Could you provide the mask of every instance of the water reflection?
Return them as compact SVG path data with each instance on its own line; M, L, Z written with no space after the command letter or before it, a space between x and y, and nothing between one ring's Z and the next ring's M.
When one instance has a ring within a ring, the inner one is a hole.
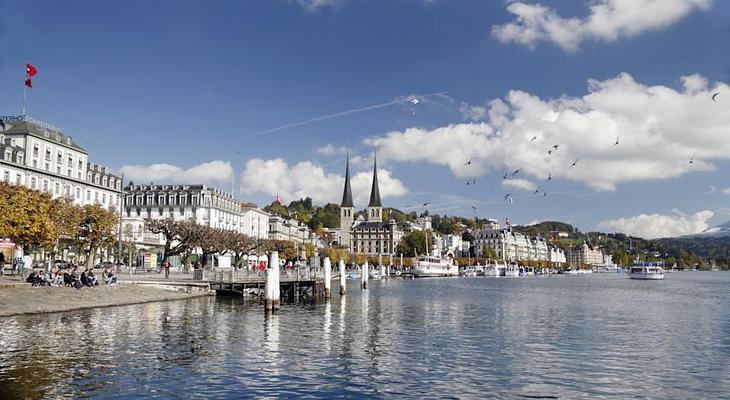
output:
M697 274L676 274L657 285L611 277L524 279L461 279L371 282L368 290L352 292L321 304L286 304L279 313L265 315L260 304L245 304L241 298L209 298L100 309L71 313L4 318L0 330L0 398L117 397L188 397L194 392L213 397L268 396L305 397L393 397L400 396L507 397L620 397L696 398L721 397L730 391L727 377L730 372L730 312L725 305L730 301L730 274Z

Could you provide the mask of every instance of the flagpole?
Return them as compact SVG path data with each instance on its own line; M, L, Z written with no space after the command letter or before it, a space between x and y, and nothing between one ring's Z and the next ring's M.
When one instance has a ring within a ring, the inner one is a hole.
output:
M27 86L24 81L23 84L23 88L24 88L23 92L22 111L22 115L24 118L26 114L26 110L27 92Z

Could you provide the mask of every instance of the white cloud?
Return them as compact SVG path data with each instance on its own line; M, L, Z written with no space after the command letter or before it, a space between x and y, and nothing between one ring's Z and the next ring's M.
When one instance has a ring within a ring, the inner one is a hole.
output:
M527 191L533 191L537 188L536 184L526 179L517 178L502 180L502 185L506 187Z
M588 16L563 18L553 9L539 3L533 4L514 2L507 6L507 11L515 16L514 21L501 25L495 25L492 29L492 34L502 42L512 42L532 48L540 41L553 42L566 51L575 51L583 40L614 41L626 37L632 37L646 31L654 31L664 29L698 9L707 10L711 5L713 0L596 0L590 2Z
M347 147L343 146L339 147L335 147L335 146L329 143L324 146L320 147L319 146L316 150L318 154L325 156L331 156L339 154L346 154L347 152Z
M722 189L721 193L726 195L730 195L730 187L728 188Z
M124 173L126 178L131 181L137 181L138 184L152 182L160 184L166 183L177 184L189 184L228 183L232 181L233 169L230 162L218 160L200 164L187 169L182 168L174 165L162 163L149 165L125 165L119 170Z
M315 11L323 8L336 6L339 2L339 0L291 0L289 1L295 3L310 11Z
M316 204L331 202L339 204L342 198L344 179L343 175L325 172L323 168L308 161L303 161L291 166L282 158L268 160L260 159L252 159L247 162L245 168L240 177L240 187L243 193L252 194L261 193L273 196L278 195L286 202L310 196ZM364 207L369 199L372 182L372 171L367 171L354 173L351 177L351 184L356 207ZM401 181L393 177L390 170L379 168L378 173L379 188L382 199L406 195L408 191Z
M379 158L407 162L427 162L448 166L456 177L480 176L489 170L521 170L521 177L542 181L549 177L580 182L596 190L616 190L616 183L674 178L690 172L707 171L714 168L712 161L730 159L730 143L727 132L730 120L730 95L713 103L710 98L715 91L730 92L730 85L718 83L711 87L699 74L682 78L684 86L677 90L662 85L644 86L625 73L606 81L589 80L587 93L581 97L564 96L556 99L542 99L532 94L517 90L510 91L505 98L492 100L486 107L484 121L450 125L430 130L411 128L365 139L363 143L377 148ZM688 162L696 152L694 163ZM618 136L620 145L613 146ZM576 167L570 166L577 159ZM470 159L471 165L464 165Z
M647 239L652 239L666 237L674 237L699 233L709 228L708 221L715 214L709 210L704 210L691 215L687 215L674 211L675 215L651 214L641 214L636 216L611 220L601 221L598 225L598 229L613 232L619 232Z

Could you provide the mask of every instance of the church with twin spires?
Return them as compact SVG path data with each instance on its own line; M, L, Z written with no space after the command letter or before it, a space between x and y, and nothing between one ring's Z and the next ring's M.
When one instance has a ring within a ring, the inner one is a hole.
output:
M356 218L350 181L349 160L348 152L343 196L340 208L340 225L341 245L346 248L353 254L361 254L369 256L394 256L396 248L404 234L393 218L383 222L383 208L380 196L377 173L377 156L374 160L372 186L368 205L366 210L365 217L361 215Z

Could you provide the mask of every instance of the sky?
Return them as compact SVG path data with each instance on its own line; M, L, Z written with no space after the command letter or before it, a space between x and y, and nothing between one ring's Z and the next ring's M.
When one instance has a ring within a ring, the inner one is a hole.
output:
M552 219L571 223L583 230L619 231L650 238L693 234L730 219L730 3L716 0L596 0L587 1L367 0L138 1L39 1L0 1L0 115L18 115L22 104L24 64L30 61L39 71L28 94L28 115L61 127L89 152L92 161L108 166L137 183L206 183L235 193L237 198L264 206L280 195L285 203L309 195L318 205L341 200L346 152L350 147L355 207L366 207L371 181L373 153L377 153L383 205L421 213L426 202L430 213L477 216L528 224Z

